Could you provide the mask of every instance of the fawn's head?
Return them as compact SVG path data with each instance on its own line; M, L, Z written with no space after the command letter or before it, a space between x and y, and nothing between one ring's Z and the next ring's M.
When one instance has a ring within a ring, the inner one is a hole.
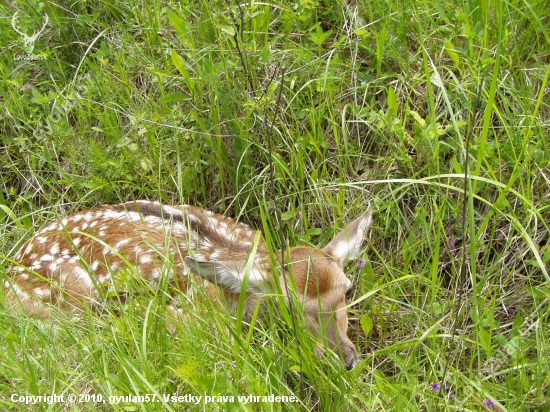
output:
M372 214L370 210L342 230L322 249L302 246L293 247L285 254L283 272L286 279L276 276L280 271L266 268L267 257L257 259L249 274L246 293L259 295L265 292L267 284L275 279L279 284L283 294L287 294L286 285L292 285L296 296L301 303L304 310L307 327L320 343L325 339L329 347L343 357L346 369L352 369L357 363L357 350L347 335L348 323L347 310L348 298L353 284L343 272L346 259L355 258L359 253L364 242L366 233L372 221ZM186 257L185 262L192 271L229 292L237 295L241 292L245 271L245 261L200 262L190 257ZM245 314L254 312L254 307L245 308ZM257 304L257 299L246 300L252 305Z

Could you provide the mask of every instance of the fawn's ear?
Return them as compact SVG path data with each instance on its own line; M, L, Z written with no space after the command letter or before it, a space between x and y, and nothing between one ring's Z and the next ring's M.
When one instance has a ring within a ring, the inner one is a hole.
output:
M372 222L372 211L369 204L369 208L367 212L352 222L335 236L323 249L323 251L332 256L339 259L341 265L343 268L346 259L353 259L358 255L364 242L366 234Z
M245 275L245 267L246 261L218 261L212 262L202 261L198 261L187 255L185 262L191 271L196 274L214 284L233 293L241 293L242 285ZM254 267L250 271L246 291L248 293L259 293L262 289L259 285L265 280L261 272L258 268Z

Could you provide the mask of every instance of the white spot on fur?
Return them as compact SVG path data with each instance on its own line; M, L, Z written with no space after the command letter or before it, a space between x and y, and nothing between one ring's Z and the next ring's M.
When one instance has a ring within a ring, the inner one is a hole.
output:
M111 279L111 277L109 273L108 273L98 276L98 279L99 283L103 284L104 283L110 283Z
M57 242L53 244L50 249L50 254L54 255L59 253L59 243Z
M162 219L161 219L156 216L147 216L142 220L146 223L150 225L159 225L163 222Z
M49 231L53 231L57 229L58 225L57 223L53 223L48 226L42 231L40 233L48 232Z
M91 264L91 268L94 272L97 271L97 270L99 266L99 261L95 261Z
M219 250L218 250L214 251L214 252L210 254L210 260L214 261L218 260L221 254Z
M165 205L162 209L167 214L177 216L182 216L182 214L181 210L170 206Z
M160 270L158 268L154 268L151 272L150 275L151 279L156 280L160 279Z
M47 298L45 297L50 297L51 293L51 291L50 289L42 288L36 288L34 289L33 290L33 294L40 299Z
M184 236L186 232L186 229L182 224L178 223L174 223L172 226L172 233L176 236Z
M217 220L213 218L209 218L208 221L209 225L211 226L212 230L216 231L219 235L225 238L229 239L231 238L231 234L229 231L228 225L225 222L221 221L217 221Z
M116 212L112 210L106 210L102 213L101 217L102 217L106 219L118 219L122 217L126 213L122 212Z
M126 216L126 214L121 214L121 217L120 215L119 219L126 218L126 217L131 221L133 222L142 220L142 216L139 213L135 212L128 212Z
M186 214L187 219L191 222L195 223L199 223L200 219L195 215L188 212Z
M47 238L42 236L38 236L36 239L37 242L41 244L44 244L47 240Z
M114 247L116 248L114 249L119 249L123 246L127 245L130 241L130 239L123 239L116 243Z
M139 263L142 264L146 264L151 262L152 260L152 259L151 255L146 254L139 256Z
M13 290L13 291L18 297L20 299L23 301L25 301L29 300L29 294L19 286L15 283L11 283L7 285L9 286L8 287Z
M42 262L49 261L53 261L54 259L54 257L52 255L46 254L40 257L40 261L44 261Z
M95 227L98 223L99 221L97 220L95 220L90 223L90 227Z
M32 241L30 241L27 245L24 254L26 255L30 254L33 250L34 249L34 245Z
M93 284L87 271L81 267L77 266L78 267L74 267L73 272L74 276L75 276L84 283L88 286L93 286Z
M83 238L77 237L75 238L73 238L72 241L74 245L74 246L78 246L80 243L82 239Z
M205 238L202 238L199 242L200 247L204 249L211 249L213 246L209 239Z
M195 260L200 261L204 261L206 260L205 255L202 254L202 253L195 252L192 256Z
M68 218L63 218L61 222L62 226L67 226L67 225L69 222Z

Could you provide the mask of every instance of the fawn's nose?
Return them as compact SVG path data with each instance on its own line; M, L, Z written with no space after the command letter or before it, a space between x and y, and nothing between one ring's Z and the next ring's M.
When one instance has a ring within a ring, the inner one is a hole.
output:
M342 345L342 351L346 370L350 370L354 368L357 364L358 358L358 354L353 343L349 342Z

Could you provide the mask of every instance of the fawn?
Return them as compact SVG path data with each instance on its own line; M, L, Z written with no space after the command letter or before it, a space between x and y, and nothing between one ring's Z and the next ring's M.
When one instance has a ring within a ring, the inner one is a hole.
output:
M245 266L253 245L256 233L252 228L233 219L190 205L173 207L149 201L136 201L79 212L50 225L26 242L14 256L15 263L9 267L4 285L4 295L6 307L21 305L30 316L46 318L54 304L76 314L86 305L97 306L105 295L105 291L112 286L117 272L134 268L153 290L164 276L169 276L168 281L171 288L192 297L193 287L202 284L208 297L222 300L235 315L245 275ZM355 220L339 233L322 249L303 246L294 247L285 253L283 271L273 267L265 241L260 238L248 277L243 315L243 320L248 323L263 294L276 290L275 283L286 296L283 275L293 288L303 307L308 328L318 339L325 335L330 348L343 356L346 369L351 369L357 364L357 351L347 335L348 322L346 306L352 284L343 271L345 259L357 256L364 242L366 233L372 221L370 207L367 212Z

